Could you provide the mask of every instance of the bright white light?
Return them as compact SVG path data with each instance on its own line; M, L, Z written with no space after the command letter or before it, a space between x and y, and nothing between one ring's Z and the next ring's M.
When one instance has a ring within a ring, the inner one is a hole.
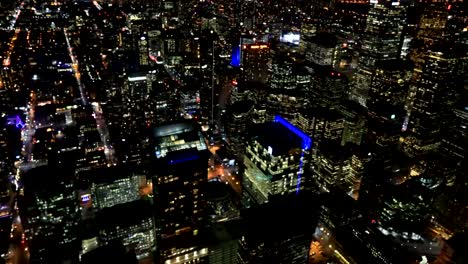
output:
M280 41L282 42L291 43L297 45L299 45L300 39L300 35L299 33L295 33L289 32L291 33L284 34L281 36Z

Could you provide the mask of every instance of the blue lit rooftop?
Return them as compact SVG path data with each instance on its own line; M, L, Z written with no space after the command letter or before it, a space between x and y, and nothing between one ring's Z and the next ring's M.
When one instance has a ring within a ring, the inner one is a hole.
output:
M261 124L254 129L253 136L265 149L271 148L272 154L274 156L287 155L301 149L306 150L310 149L312 144L312 139L309 137L299 129L280 116L276 116L273 122Z

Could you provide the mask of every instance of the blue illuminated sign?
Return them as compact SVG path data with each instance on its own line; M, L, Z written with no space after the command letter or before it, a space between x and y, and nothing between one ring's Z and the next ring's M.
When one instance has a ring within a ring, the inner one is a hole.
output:
M309 136L280 116L278 115L276 115L274 119L274 122L277 122L281 124L301 138L303 142L302 148L305 150L306 150L310 149L312 144L312 140Z
M89 194L83 194L85 195L81 195L81 202L84 203L88 202L91 198L91 195Z
M241 47L238 45L237 45L233 47L231 57L231 61L230 65L236 67L240 67L241 55Z
M174 164L181 163L189 161L191 161L199 159L199 156L198 155L194 155L194 156L185 157L178 159L176 159L172 160L174 159L169 160L169 164Z
M17 129L18 128L20 129L24 128L25 125L19 116L18 115L14 117L11 117L7 118L7 125L15 125Z

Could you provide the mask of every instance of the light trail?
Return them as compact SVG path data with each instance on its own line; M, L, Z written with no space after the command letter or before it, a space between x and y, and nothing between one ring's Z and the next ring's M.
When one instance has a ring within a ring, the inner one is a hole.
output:
M96 1L93 1L94 6L100 11L101 9L102 11L102 6Z
M66 27L62 30L64 31L65 39L67 44L69 55L71 59L72 64L72 68L73 74L77 82L83 104L87 106L88 102L85 92L85 88L82 82L81 81L81 75L79 71L78 64L78 62L73 53L73 49L71 46Z

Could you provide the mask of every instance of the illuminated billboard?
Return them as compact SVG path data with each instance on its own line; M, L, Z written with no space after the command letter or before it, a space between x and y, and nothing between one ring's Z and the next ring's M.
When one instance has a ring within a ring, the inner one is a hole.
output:
M286 43L290 43L295 45L299 45L300 39L300 33L294 32L286 32L288 33L283 33L280 38L280 42Z

